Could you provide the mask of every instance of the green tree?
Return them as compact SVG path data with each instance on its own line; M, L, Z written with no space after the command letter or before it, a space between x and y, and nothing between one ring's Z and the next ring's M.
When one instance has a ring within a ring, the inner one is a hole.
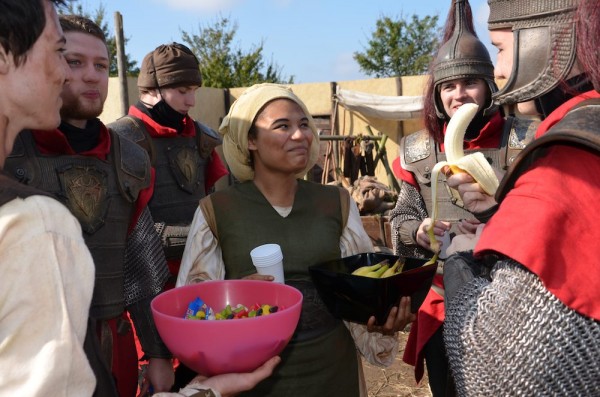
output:
M418 75L427 73L429 65L439 45L439 28L437 28L438 16L426 16L420 20L417 15L413 15L409 23L402 17L396 20L385 16L377 20L375 29L364 52L355 52L353 58L358 62L361 71L376 78L412 75Z
M101 3L95 11L93 17L90 12L86 11L80 3L76 2L70 2L65 5L60 7L61 14L73 14L83 16L95 22L103 31L107 41L107 45L109 52L110 65L109 70L109 75L112 77L118 76L116 45L116 36L110 32L108 24L105 19L106 13L105 6ZM126 53L125 56L125 61L128 76L137 76L139 73L139 68L136 61L132 61L130 56ZM128 38L124 38L125 46L129 40Z
M293 84L293 76L287 78L282 76L281 68L271 60L267 64L263 58L264 40L247 51L242 50L239 46L234 46L234 40L238 27L236 23L225 17L220 17L212 25L200 26L198 34L191 34L182 30L182 39L190 48L199 59L203 82L203 86L219 88L245 87L264 82Z

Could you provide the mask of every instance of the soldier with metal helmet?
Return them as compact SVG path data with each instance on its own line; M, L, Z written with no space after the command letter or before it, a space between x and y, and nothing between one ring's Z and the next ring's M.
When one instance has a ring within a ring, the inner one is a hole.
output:
M405 256L429 257L433 255L427 230L431 227L440 239L444 238L446 247L455 234L474 232L480 223L487 220L484 213L476 217L465 208L460 198L451 193L443 180L438 181L438 201L439 219L432 225L430 216L433 206L431 195L432 186L431 171L436 163L445 160L443 143L446 126L459 107L466 103L477 103L479 110L467 130L464 143L466 152L482 151L495 169L500 173L506 170L526 142L532 138L535 123L530 120L505 119L502 111L492 100L492 94L498 91L493 75L494 68L487 50L474 31L470 6L467 0L455 0L452 4L445 27L443 42L433 62L424 100L424 119L425 129L409 135L401 139L399 156L393 167L397 177L401 180L401 188L396 206L390 215L395 254ZM423 358L427 366L430 386L434 396L453 395L452 383L449 377L443 342L442 329L444 317L444 288L440 271L412 327L403 360L415 367L416 379L420 380L424 372Z
M448 178L448 184L460 188L466 208L479 211L493 209L495 213L486 224L473 251L460 252L446 259L444 281L457 287L448 290L444 335L448 355L458 394L466 396L519 395L535 396L600 395L600 307L598 300L600 277L596 248L600 239L596 202L600 194L600 63L597 50L600 43L600 11L597 0L488 0L490 12L488 21L492 43L499 49L495 76L507 79L507 84L493 96L496 103L516 106L526 112L523 102L533 100L534 111L544 117L532 141L519 155L503 179L494 198L485 195L469 176L456 174Z

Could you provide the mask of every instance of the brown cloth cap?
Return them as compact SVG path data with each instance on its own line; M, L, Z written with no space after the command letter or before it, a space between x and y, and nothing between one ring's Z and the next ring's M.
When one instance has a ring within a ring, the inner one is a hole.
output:
M171 86L183 86L192 85L201 86L202 82L199 66L199 61L190 49L184 45L177 43L170 43L172 44L161 45L144 57L138 78L138 87L147 88L159 88Z

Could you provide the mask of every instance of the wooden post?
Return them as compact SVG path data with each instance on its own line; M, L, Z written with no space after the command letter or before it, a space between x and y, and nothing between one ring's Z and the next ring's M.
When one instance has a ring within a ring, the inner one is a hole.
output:
M118 11L114 13L115 21L115 30L116 44L117 66L120 89L121 117L127 114L129 106L128 98L129 98L128 92L127 71L124 36L122 15Z

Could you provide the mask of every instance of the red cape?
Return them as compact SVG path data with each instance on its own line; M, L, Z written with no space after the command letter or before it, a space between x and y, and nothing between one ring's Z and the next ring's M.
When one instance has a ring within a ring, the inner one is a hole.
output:
M522 264L539 277L547 289L569 308L600 321L600 275L597 249L600 238L600 230L597 226L597 204L600 197L600 157L598 153L575 146L554 145L548 151L546 156L535 161L529 170L520 177L502 202L497 212L487 224L476 247L476 256L490 250L499 253ZM562 118L573 106L587 98L600 96L597 92L591 92L568 101L552 113L540 126L536 136L541 136Z

